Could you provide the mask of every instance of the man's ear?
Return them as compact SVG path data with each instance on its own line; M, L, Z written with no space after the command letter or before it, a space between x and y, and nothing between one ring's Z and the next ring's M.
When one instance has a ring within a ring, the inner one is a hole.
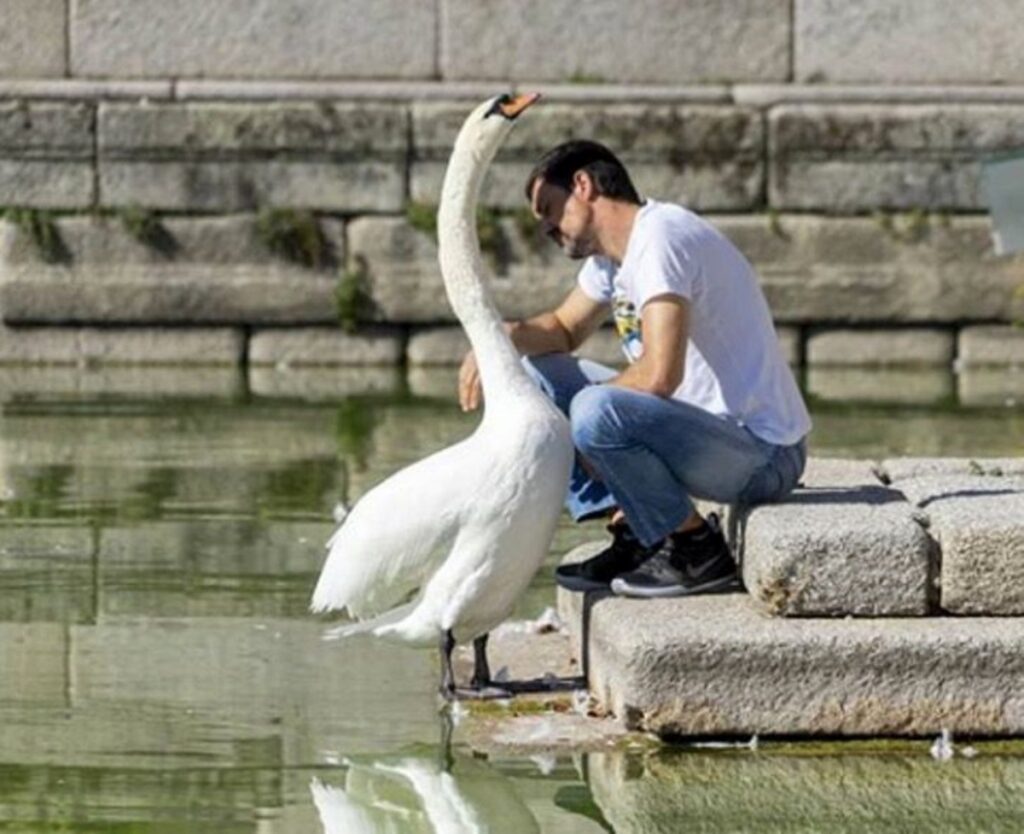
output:
M579 199L585 201L592 201L598 194L596 187L590 174L582 169L575 172L573 176L573 194Z

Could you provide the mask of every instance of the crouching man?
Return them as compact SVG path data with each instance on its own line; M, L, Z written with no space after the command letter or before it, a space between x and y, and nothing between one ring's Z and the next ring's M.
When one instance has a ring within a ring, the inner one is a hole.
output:
M749 505L779 500L795 487L803 471L811 419L780 348L769 310L750 263L716 227L682 206L640 198L621 162L605 147L592 141L571 141L545 153L527 180L526 195L544 233L572 259L583 261L574 288L556 309L506 326L538 384L570 418L577 457L566 506L577 521L610 515L611 546L587 561L558 568L555 579L565 588L580 591L608 588L618 594L643 597L683 595L723 589L737 583L736 565L714 515L704 518L695 510L693 498ZM620 372L571 355L612 313L629 365ZM459 400L466 411L479 407L481 390L474 356L468 354L459 373Z

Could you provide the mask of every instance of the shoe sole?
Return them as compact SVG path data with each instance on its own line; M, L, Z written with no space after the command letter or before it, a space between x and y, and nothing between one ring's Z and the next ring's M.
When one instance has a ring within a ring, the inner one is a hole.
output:
M728 589L732 586L739 587L739 580L737 576L731 575L690 587L678 585L647 587L630 585L619 577L615 578L609 586L615 595L637 598L659 598L684 596Z
M601 582L578 576L560 576L556 571L555 580L557 585L569 591L575 592L606 591L610 590L610 586L608 582Z

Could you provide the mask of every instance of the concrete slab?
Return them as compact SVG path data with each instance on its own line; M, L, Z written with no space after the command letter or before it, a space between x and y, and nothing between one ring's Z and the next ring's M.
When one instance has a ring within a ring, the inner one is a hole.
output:
M816 330L808 336L806 348L808 365L853 366L951 366L954 353L954 336L952 331L929 328L913 329L834 329Z
M66 50L66 35L68 8L64 0L5 0L3 12L3 20L0 26L0 76L17 76L33 78L65 75L67 71Z
M957 614L1024 615L1024 477L973 475L927 475L899 481L895 485L927 515L929 531L941 547L941 605L944 610Z
M251 365L394 365L401 361L403 353L403 337L400 330L394 327L364 326L354 333L347 333L339 327L327 328L298 328L257 330L250 335L248 357Z
M964 327L959 333L958 346L958 363L959 367L1007 366L1018 368L1024 367L1024 329L1012 325L992 326L979 326Z
M942 730L982 736L1020 734L1024 729L1024 661L1019 648L1024 637L1024 620L983 618L839 619L776 618L761 612L745 593L660 600L633 600L608 596L592 598L588 611L590 688L599 703L628 727L674 737L743 734L861 736L933 736ZM559 591L559 611L579 639L584 605L582 595Z

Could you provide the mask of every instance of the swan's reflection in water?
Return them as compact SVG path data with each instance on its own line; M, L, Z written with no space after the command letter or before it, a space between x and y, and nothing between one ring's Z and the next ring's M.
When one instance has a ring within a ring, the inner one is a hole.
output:
M452 753L447 761L437 756L411 756L375 760L366 763L348 762L343 784L331 784L318 780L312 782L311 791L325 834L482 834L531 834L541 831L536 819L511 780L484 761L464 754Z

